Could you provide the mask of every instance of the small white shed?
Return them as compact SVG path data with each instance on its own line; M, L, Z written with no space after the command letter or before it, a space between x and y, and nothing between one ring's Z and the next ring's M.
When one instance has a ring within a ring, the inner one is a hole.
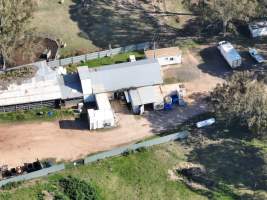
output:
M88 110L88 114L89 126L90 130L91 130L114 127L116 124L115 119L115 115L110 104L109 98L107 93L101 93L95 95L95 98L97 106L97 110L91 109Z
M145 51L146 58L153 59L157 59L157 60L161 66L171 65L175 64L179 64L182 63L182 55L180 49L177 47L171 47L169 48L164 48L152 50L149 50Z
M115 118L114 114L112 110L98 110L90 109L88 110L89 128L91 130L93 130L105 128L110 128L115 126Z

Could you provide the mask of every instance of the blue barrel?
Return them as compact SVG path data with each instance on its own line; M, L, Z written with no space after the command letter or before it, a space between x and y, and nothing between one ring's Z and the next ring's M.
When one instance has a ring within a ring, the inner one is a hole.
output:
M171 110L172 108L172 104L169 104L165 103L164 106L164 110Z
M172 104L179 104L179 99L178 95L173 95L171 96L172 100Z

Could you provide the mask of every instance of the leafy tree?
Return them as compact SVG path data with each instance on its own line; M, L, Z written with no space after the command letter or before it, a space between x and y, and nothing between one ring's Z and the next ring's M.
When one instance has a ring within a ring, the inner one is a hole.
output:
M236 20L249 21L251 17L255 17L259 14L258 12L260 8L258 0L198 0L198 10L203 20L208 21L212 23L219 21L222 23L222 30L225 35L226 32L230 22L232 22Z
M35 0L0 0L0 53L2 57L4 70L6 67L6 62L9 61L12 52L16 46L17 42L21 39L27 34L28 30L28 24L33 14L34 9L35 5Z
M266 85L262 82L257 80L254 74L249 72L238 72L231 77L226 83L217 86L211 94L210 102L219 119L223 119L229 124L234 124L236 123L249 128L252 132L260 135L264 133L267 129L267 106Z

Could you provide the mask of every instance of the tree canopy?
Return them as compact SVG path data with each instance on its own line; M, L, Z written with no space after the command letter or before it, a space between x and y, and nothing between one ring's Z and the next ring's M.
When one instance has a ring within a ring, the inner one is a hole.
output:
M236 123L242 126L245 126L250 129L253 133L261 135L267 130L267 104L266 85L262 82L257 80L254 74L249 72L240 72L233 74L226 83L217 86L211 94L210 102L218 118L224 120L228 124L234 124Z
M207 21L211 22L209 23L221 22L222 26L222 30L225 34L230 23L237 20L248 21L252 18L258 17L262 14L260 13L265 11L261 5L260 0L198 0L197 7L197 11L201 14L202 20Z
M9 59L11 54L15 47L16 47L17 41L24 37L26 33L27 35L28 29L28 24L33 14L34 9L35 5L35 1L31 0L0 0L0 53L2 57L4 64L4 68L5 66L5 62L10 60Z

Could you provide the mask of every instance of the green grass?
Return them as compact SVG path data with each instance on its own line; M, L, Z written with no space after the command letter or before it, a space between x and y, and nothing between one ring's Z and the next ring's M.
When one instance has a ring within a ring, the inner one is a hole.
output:
M187 160L187 156L188 150L185 150L180 144L173 142L147 149L137 153L132 153L127 156L116 157L97 162L90 165L76 167L70 168L60 173L42 179L34 184L27 184L11 190L0 192L0 199L25 200L37 199L38 195L44 191L58 193L59 190L57 182L63 177L71 175L92 184L96 186L103 200L124 200L128 199L132 200L136 199L149 200L206 200L208 199L207 194L216 197L213 199L222 200L230 200L234 199L232 194L224 189L216 189L208 194L200 191L193 191L181 182L172 180L169 178L168 171L172 169L178 163Z
M0 113L0 123L23 122L40 121L48 121L65 118L74 116L73 115L73 113L71 110L63 109L54 109L45 108L41 109L31 110L14 112L4 113ZM50 116L47 114L50 112L54 113ZM39 114L42 113L44 114Z
M93 68L94 67L99 67L101 66L115 64L127 62L129 61L129 56L131 55L135 55L136 59L141 59L145 58L144 52L140 51L134 51L132 52L124 53L116 55L110 57L106 57L97 59L91 60L84 62L81 63L81 65L86 66ZM79 65L68 65L66 68L68 73L76 72L77 71L77 67L81 66Z

